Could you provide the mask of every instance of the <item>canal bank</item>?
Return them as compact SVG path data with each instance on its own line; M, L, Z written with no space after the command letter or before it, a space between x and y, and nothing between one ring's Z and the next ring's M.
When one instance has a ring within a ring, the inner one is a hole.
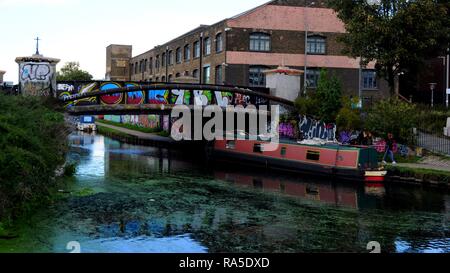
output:
M70 130L66 127L63 114L57 103L51 98L15 96L7 96L0 94L0 232L0 238L7 238L13 236L9 231L10 226L18 219L32 213L38 208L52 202L54 193L62 182L59 177L70 173L73 168L69 165L65 165L65 156L68 149L67 140Z
M154 253L215 253L220 252L245 253L365 252L369 241L378 241L385 253L450 253L450 197L446 191L388 184L368 187L359 183L316 178L245 168L236 168L232 165L205 166L204 162L193 154L156 147L127 144L99 135L75 133L70 136L70 152L67 159L78 163L74 177L66 179L67 185L62 198L47 209L41 210L24 221L16 238L0 241L0 252L48 252L67 253L68 242L79 242L82 253L116 253L125 252Z
M394 183L431 186L442 187L446 188L450 187L450 163L437 165L429 163L430 162L424 159L424 163L418 162L414 164L406 163L402 163L395 166L391 165L387 166L388 173L387 182ZM127 128L116 126L98 121L97 124L99 127L99 132L107 136L123 142L134 144L171 148L189 148L195 151L195 149L200 150L206 154L205 147L203 142L195 142L195 144L190 142L179 142L175 141L169 137L163 137L153 133L145 133Z

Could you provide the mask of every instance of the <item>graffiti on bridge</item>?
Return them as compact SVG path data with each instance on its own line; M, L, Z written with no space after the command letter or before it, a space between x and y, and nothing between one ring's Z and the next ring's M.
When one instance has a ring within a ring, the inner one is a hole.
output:
M96 97L81 99L69 103L67 106L80 106L101 104L106 105L131 104L147 104L170 105L192 105L199 106L218 105L222 107L226 107L230 105L236 106L240 105L244 106L253 105L265 105L268 103L267 99L260 97L220 91L202 90L161 89L159 90L139 91L99 96L100 103ZM139 86L139 83L99 82L84 83L60 82L57 86L58 97L61 98L77 95L87 94L98 91L105 91L125 87Z
M299 126L300 131L302 134L304 139L308 140L309 139L314 139L316 138L326 140L335 141L337 128L335 124L327 124L323 122L312 119L305 116L301 116Z
M112 115L105 115L104 118L105 120L110 121L116 122L118 123L129 124L145 128L151 128L153 129L160 128L161 124L160 123L160 116L156 115L122 115L118 116Z

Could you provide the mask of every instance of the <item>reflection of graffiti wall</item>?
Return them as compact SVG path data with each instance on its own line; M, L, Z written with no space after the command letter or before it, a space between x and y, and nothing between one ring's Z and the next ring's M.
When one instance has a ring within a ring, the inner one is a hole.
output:
M301 116L299 126L300 131L303 135L303 139L312 139L316 138L333 141L336 137L336 133L337 129L335 124L326 124L323 122L312 119L305 116Z
M19 81L20 85L21 93L25 95L38 96L47 96L51 95L56 88L55 69L55 65L45 62L24 62L19 64Z

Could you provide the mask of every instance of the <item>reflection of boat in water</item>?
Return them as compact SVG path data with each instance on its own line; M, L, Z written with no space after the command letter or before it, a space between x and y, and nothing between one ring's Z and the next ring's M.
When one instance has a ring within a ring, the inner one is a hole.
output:
M358 193L357 188L347 187L341 184L337 184L330 182L323 181L310 183L302 182L286 177L280 178L269 176L250 174L244 174L240 172L236 172L216 170L214 173L215 178L221 180L240 186L260 189L267 192L275 192L294 197L306 200L316 201L329 204L354 208L358 208Z
M220 160L243 163L245 162L255 164L266 168L285 169L296 171L362 181L377 182L381 182L385 180L387 172L379 166L376 150L370 147L356 146L346 146L335 144L320 144L316 145L299 143L286 141L281 141L279 145L257 140L238 139L234 140L216 140L214 144L213 158Z

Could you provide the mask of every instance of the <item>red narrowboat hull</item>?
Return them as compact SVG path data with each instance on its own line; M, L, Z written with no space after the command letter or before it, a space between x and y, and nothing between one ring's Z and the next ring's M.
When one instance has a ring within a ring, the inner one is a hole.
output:
M250 163L254 165L266 168L281 169L285 169L293 171L312 173L318 175L336 176L341 178L371 182L382 182L385 180L386 172L380 169L376 157L376 151L367 147L352 147L336 145L307 145L285 142L273 147L268 142L240 139L235 140L215 140L212 157L217 160L224 160L239 163ZM271 149L264 149L269 146Z

